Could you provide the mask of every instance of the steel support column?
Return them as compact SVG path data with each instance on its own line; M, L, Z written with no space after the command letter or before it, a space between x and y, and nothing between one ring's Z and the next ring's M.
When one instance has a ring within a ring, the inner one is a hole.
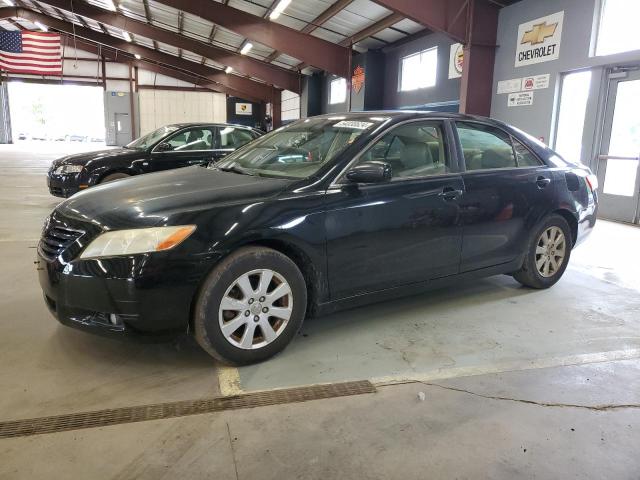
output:
M498 13L498 6L485 0L469 0L469 5L467 19L468 30L467 34L468 38L464 50L464 63L460 94L460 112L463 113L490 116L493 85L493 72L495 60L495 54L497 35Z

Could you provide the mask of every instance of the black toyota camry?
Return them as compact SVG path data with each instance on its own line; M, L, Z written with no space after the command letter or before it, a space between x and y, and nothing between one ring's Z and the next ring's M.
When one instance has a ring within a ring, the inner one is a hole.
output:
M122 148L97 151L66 156L53 162L48 174L47 181L50 194L66 198L80 191L95 185L140 174L196 165L204 165L217 160L261 135L261 131L238 125L222 124L185 123L164 126L134 141Z
M38 249L38 271L47 306L62 324L113 336L157 337L192 331L200 345L216 358L239 365L264 360L286 347L307 317L489 275L508 274L529 288L548 288L558 281L567 267L572 249L592 230L596 220L598 184L587 167L560 157L535 139L510 126L486 118L449 114L410 112L365 112L321 116L298 121L258 139L208 168L184 168L98 186L61 203L47 220Z

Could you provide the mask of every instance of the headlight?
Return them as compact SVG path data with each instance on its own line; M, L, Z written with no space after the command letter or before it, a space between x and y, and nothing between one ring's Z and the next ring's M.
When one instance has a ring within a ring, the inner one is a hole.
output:
M70 165L66 164L68 165L62 165L56 168L54 172L56 174L61 174L78 173L82 171L84 167L81 165Z
M184 226L158 227L111 231L102 234L92 241L82 253L80 257L81 259L124 255L129 255L168 250L178 245L193 233L196 228L194 224Z

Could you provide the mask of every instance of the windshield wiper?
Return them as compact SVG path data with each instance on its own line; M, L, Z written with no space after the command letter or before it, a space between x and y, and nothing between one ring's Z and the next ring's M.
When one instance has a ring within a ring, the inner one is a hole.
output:
M254 174L250 173L249 172L234 165L233 166L223 167L216 167L218 170L226 172L230 172L244 175L255 176Z

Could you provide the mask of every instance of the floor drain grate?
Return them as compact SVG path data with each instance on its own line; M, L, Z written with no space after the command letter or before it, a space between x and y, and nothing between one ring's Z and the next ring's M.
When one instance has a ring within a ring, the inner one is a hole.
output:
M258 392L224 397L120 408L29 419L0 422L0 438L18 437L80 429L91 428L192 415L238 409L301 402L345 396L357 395L375 392L375 387L368 381L349 382Z

